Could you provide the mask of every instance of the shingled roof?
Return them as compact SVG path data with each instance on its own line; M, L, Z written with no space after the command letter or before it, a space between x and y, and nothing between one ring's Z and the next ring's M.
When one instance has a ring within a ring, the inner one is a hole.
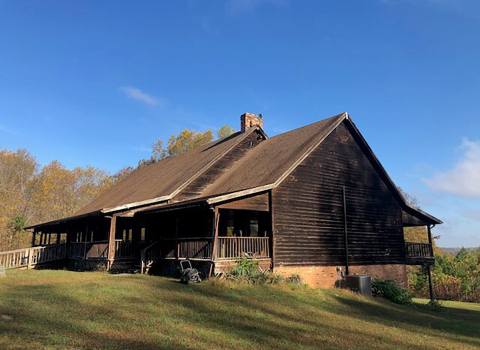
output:
M114 211L168 200L173 197L195 177L207 169L253 131L252 129L245 133L238 132L224 139L217 140L177 156L167 158L151 165L138 169L73 215L77 216L101 210L108 211Z
M434 223L442 223L440 220L408 204L400 193L347 114L343 113L321 121L269 138L264 133L259 126L252 127L245 132L238 132L225 139L218 140L178 156L168 158L159 162L137 170L75 214L76 217L100 212L104 213L120 211L135 208L144 208L148 205L153 206L177 204L199 200L204 200L212 203L222 198L239 196L256 191L263 191L277 186L344 120L348 120L356 131L371 159L382 174L386 182L402 203L405 211ZM265 136L261 142L243 155L240 159L230 164L225 170L209 181L200 192L190 196L182 194L182 190L196 179L213 167L237 147L254 131Z

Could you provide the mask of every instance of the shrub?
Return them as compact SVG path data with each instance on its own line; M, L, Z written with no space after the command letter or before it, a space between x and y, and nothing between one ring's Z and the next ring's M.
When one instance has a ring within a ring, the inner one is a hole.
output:
M282 276L274 274L270 271L265 271L259 268L258 262L253 260L246 255L236 259L237 265L230 268L226 274L226 279L235 281L237 282L253 284L265 284L270 283L270 284L286 282L287 283L301 284L301 278L297 275L293 275L285 279Z
M392 302L402 305L412 305L412 300L413 294L409 291L396 285L394 281L377 279L372 281L372 290L373 296L378 297L382 297Z
M443 306L443 303L441 301L435 300L430 300L427 305L428 305L428 307L434 311L441 311Z

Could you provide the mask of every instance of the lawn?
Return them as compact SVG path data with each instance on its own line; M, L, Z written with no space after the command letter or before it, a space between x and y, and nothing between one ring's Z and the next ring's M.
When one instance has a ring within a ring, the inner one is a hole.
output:
M138 275L113 275L95 272L89 273L41 270L7 271L7 277L0 280L0 349L256 349L480 349L480 309L478 304L448 304L442 311L431 311L419 302L416 307L401 307L382 300L365 298L346 291L336 290L315 290L297 286L279 285L259 286L237 285L215 282L186 286L168 278Z

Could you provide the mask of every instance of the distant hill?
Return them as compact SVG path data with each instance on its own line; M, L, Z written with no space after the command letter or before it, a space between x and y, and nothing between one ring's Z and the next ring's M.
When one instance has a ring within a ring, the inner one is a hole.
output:
M440 247L440 250L445 253L448 254L456 255L462 248L463 247L448 248L444 248ZM466 247L465 249L469 252L473 252L479 249L479 247Z

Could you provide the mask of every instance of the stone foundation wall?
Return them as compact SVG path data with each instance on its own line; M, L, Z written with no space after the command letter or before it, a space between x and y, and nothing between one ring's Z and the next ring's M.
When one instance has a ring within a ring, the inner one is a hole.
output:
M329 288L333 288L340 285L342 281L342 274L345 270L345 266L280 266L274 268L274 272L285 277L291 276L292 274L299 275L303 282L311 287ZM395 281L396 284L403 288L407 288L407 280L406 265L396 264L390 265L373 265L349 266L349 271L350 275L368 275L375 279L387 279Z

